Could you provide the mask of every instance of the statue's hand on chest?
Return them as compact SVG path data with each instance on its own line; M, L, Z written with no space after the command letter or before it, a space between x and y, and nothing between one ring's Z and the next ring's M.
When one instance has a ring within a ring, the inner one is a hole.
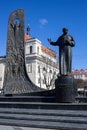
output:
M66 45L70 45L71 43L71 37L69 35L65 35L64 38L64 44Z

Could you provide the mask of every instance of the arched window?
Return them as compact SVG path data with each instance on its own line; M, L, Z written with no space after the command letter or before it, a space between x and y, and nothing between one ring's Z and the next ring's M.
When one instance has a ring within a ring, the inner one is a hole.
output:
M45 71L46 70L44 66L43 71Z
M52 70L48 71L52 74Z

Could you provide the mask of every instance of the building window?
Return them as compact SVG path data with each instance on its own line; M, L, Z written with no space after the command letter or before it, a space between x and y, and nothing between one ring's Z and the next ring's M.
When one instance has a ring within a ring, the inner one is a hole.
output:
M45 67L44 66L43 71L45 71Z
M46 68L44 66L43 71L47 72Z
M39 47L37 47L37 52L39 55Z
M32 64L28 64L27 69L29 74L30 73L32 72Z
M52 74L52 70L51 70L48 72Z
M56 72L54 70L54 75L56 75Z
M38 78L38 84L40 84L40 78Z
M0 77L0 81L2 81L2 77Z
M40 66L38 66L38 73L40 73Z
M43 80L43 84L45 84L46 83L44 78Z
M31 55L33 51L33 47L31 46L30 46L30 53Z

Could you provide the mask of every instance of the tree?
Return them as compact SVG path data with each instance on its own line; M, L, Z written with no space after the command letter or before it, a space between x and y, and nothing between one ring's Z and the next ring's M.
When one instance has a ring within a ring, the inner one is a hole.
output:
M87 85L87 81L86 81L82 79L76 79L77 83L77 86L80 88L85 87L83 86Z

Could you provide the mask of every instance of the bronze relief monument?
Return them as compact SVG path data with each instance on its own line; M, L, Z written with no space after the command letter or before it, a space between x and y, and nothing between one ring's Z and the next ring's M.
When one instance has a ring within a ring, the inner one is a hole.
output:
M24 10L20 9L15 11L10 15L8 23L8 29L7 42L6 59L5 75L4 80L4 93L7 94L24 93L28 93L38 91L40 91L40 88L34 85L31 81L27 75L25 64L25 52L24 45L25 47L24 32L24 27L25 29L24 20Z

